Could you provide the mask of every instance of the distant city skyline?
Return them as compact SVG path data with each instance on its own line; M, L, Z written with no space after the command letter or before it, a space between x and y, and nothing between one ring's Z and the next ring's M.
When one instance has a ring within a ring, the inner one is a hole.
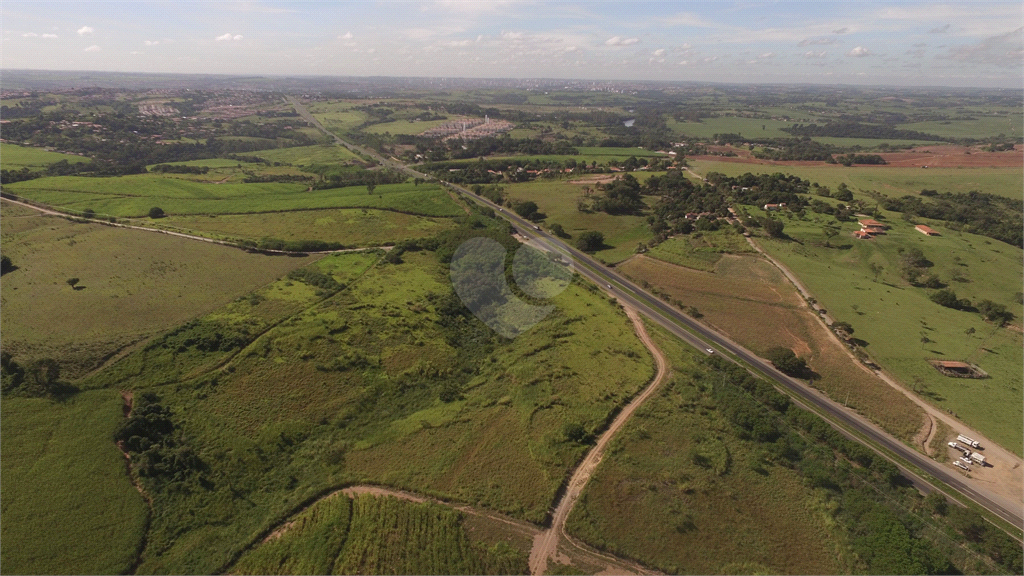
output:
M5 69L78 70L115 72L497 78L552 78L610 80L696 81L738 83L792 83L1021 88L1024 80L1024 6L1019 2L976 3L858 2L832 3L638 2L634 3L497 1L369 2L198 2L179 4L143 2L22 2L6 0L1 4L0 66Z

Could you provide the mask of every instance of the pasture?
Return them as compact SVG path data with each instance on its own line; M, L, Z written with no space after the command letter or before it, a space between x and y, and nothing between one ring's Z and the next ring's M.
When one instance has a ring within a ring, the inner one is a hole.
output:
M39 398L4 397L0 409L3 425L0 447L4 455L0 478L3 484L3 522L0 526L0 537L4 543L0 557L6 573L128 573L144 540L148 513L147 505L126 474L125 459L112 440L112 434L122 419L122 399L113 389L78 394L62 401ZM4 306L4 316L11 308Z
M171 216L160 221L161 226L210 236L257 241L266 237L288 241L313 239L340 243L346 246L379 246L389 242L398 242L412 238L427 237L456 226L452 219L420 216L384 210L364 209L327 209L319 210L267 213L255 215L181 216Z
M620 271L638 282L646 282L682 305L695 307L702 316L701 320L721 331L756 353L764 355L768 349L777 346L788 348L805 359L816 374L812 385L828 394L832 399L853 407L897 437L910 441L925 422L923 411L899 392L864 370L847 353L803 304L799 295L777 269L764 259L752 256L726 256L721 257L711 271L684 268L642 256L619 265Z
M379 264L343 283L348 286L321 302L293 307L287 319L251 324L248 297L210 315L192 326L216 326L227 339L233 326L253 325L241 347L212 355L187 350L174 356L175 342L191 333L170 334L166 351L138 351L110 367L94 380L135 388L166 382L153 388L170 407L200 458L219 472L212 487L187 493L166 493L157 501L160 511L150 534L152 543L140 571L210 572L312 494L346 482L376 483L469 503L537 522L542 521L561 481L586 448L565 435L565 423L578 423L590 435L653 375L653 365L624 314L599 294L575 283L553 300L556 310L539 324L511 341L494 339L487 328L471 317L449 325L450 278L431 252L405 252L400 264ZM270 293L257 293L257 307L271 303ZM282 297L305 282L293 280L292 287L282 286Z
M66 210L83 211L91 208L97 215L124 218L144 217L152 207L157 206L170 215L211 214L241 214L334 208L375 208L428 216L457 216L465 213L442 188L435 185L393 184L377 186L371 195L365 186L318 190L308 190L306 185L289 183L217 184L150 174L112 178L64 177L43 178L8 185L5 189L14 194Z
M309 262L311 258L263 256L225 247L155 233L76 223L3 202L3 251L19 269L4 275L0 321L4 349L13 353L19 361L51 356L61 362L65 375L72 379L99 365L108 356L137 341L143 340L220 306ZM74 289L65 282L70 277L80 278Z
M344 146L329 144L324 145L280 148L269 150L261 150L252 154L268 161L286 163L298 166L309 166L315 164L339 164L350 163L358 158Z
M901 220L892 219L887 234L863 242L849 237L856 225L845 222L831 249L823 246L820 224L824 219L809 216L805 222L787 214L786 233L795 240L759 240L763 248L790 268L834 318L849 322L855 328L855 337L866 342L865 351L904 385L936 405L949 410L1008 449L1020 455L1023 438L1020 407L1024 403L1019 368L1023 364L1021 326L1024 309L1016 299L1024 273L1021 249L977 235L948 230L932 222L942 236L926 237ZM932 290L911 286L900 276L900 250L912 247L920 248L931 264L925 273L934 274L960 297L975 302L985 299L1005 305L1015 316L1011 327L1000 328L984 320L979 313L943 308L929 299ZM958 360L976 363L991 376L985 380L945 378L927 363L928 359ZM882 267L878 277L870 270L871 265Z
M23 168L36 169L64 160L72 164L86 162L90 159L81 156L47 151L41 148L21 146L4 142L0 144L0 167L6 170L19 170Z
M642 406L615 439L568 520L567 529L571 534L598 548L638 560L668 573L845 573L853 568L853 558L845 549L843 536L825 510L819 494L805 485L797 471L770 462L763 445L739 438L712 398L710 380L718 376L699 361L694 351L659 328L647 327L671 364L673 377L662 385L663 389Z

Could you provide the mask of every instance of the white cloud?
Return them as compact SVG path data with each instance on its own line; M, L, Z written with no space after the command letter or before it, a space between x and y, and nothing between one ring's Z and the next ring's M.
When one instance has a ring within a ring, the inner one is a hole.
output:
M55 34L47 33L41 35L41 38L50 39L55 39L59 37Z
M88 26L84 26L77 30L77 33L82 36L94 34L94 29Z
M934 34L939 34L946 33L950 27L948 23L943 26L930 29L927 33Z
M976 64L989 64L997 66L1010 68L1014 67L1019 68L1021 61L1024 56L1024 26L1011 32L986 38L976 44L956 46L951 47L946 55L940 58Z
M610 46L627 46L635 44L639 42L639 38L623 38L619 36L614 36L605 41L605 45Z
M845 55L855 57L863 57L871 55L870 51L862 46L857 46L850 51Z
M841 35L849 33L852 30L848 27L842 27L842 28L835 30L832 31L833 34Z
M31 32L26 33L22 34L23 37L37 37L38 35L38 34Z
M216 41L239 41L243 39L243 35L234 35L227 33L222 35L215 38Z
M130 51L129 54L132 55L139 55L144 54L144 52L138 51Z
M656 50L652 52L652 55L656 57L661 57L665 55L667 51L663 48Z
M772 52L766 52L768 53L763 53L758 56L758 59L770 59L774 57L776 55Z
M341 36L339 36L339 39L346 40L350 40L354 37L352 33L350 31L345 34Z
M101 48L97 45L92 45L84 49L85 52L96 52L101 51Z
M810 38L803 40L796 45L799 47L804 47L810 45L832 45L837 43L837 40L830 38L820 37L822 38Z
M144 41L144 43L145 46L154 46L159 44L159 41L155 41L148 40Z
M825 58L827 55L827 51L813 52L815 51L809 51L803 54L804 58L814 59Z

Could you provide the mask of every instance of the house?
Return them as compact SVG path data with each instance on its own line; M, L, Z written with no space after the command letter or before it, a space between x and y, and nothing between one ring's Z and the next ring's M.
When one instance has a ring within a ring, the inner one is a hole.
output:
M928 236L939 236L938 232L926 225L917 225L914 229Z
M853 237L860 239L868 239L872 238L872 234L864 230L853 231Z
M882 223L872 219L859 220L861 231L873 235L886 234L887 227Z
M776 204L764 204L764 211L776 211L785 208L786 204L784 203L780 203Z

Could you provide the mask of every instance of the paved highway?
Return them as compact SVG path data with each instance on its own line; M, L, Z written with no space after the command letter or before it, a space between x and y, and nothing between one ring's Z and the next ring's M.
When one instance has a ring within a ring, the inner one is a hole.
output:
M1018 528L1024 529L1024 505L978 489L959 473L916 451L855 412L843 406L802 382L782 374L769 363L723 335L683 314L588 255L570 246L528 221L488 200L475 195L465 188L442 181L445 186L478 204L494 209L496 214L511 222L524 236L541 240L574 260L577 272L599 285L607 288L618 298L701 351L727 351L769 377L805 404L813 407L833 425L848 435L852 431L890 452L882 455L890 459L892 454L922 470ZM374 158L384 166L400 170L414 177L434 180L433 176L419 172L399 162L387 159L372 151L346 142L329 132L296 100L289 97L289 101L304 118L349 149ZM932 487L931 483L895 461L897 465L920 487Z

